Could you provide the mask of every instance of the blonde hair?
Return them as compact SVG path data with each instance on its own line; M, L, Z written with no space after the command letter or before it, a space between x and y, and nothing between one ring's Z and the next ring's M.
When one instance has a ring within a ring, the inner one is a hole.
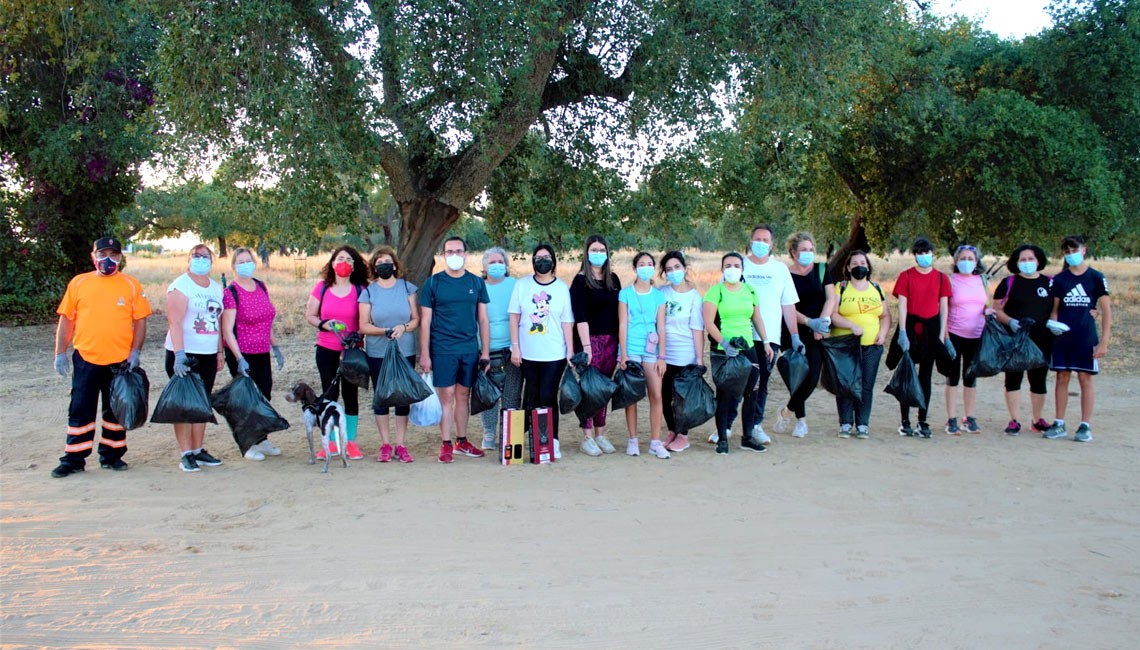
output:
M814 244L814 240L811 234L806 232L797 232L792 234L787 238L786 243L787 250L790 256L795 258L800 244L806 241Z
M210 256L211 262L214 260L214 254L211 248L206 243L198 243L191 248L187 256L187 270L189 270L190 263L195 253L201 249L205 249Z
M256 264L257 257L249 247L236 247L231 256L231 266L236 272L237 257L243 253L248 253Z

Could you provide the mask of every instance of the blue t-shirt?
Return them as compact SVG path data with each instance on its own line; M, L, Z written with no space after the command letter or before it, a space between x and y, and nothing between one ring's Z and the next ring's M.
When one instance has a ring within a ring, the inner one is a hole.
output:
M486 285L481 277L466 271L458 278L453 278L444 270L428 278L420 293L420 306L433 310L429 336L430 352L434 354L467 354L480 352L481 346L477 314L477 304L490 302Z
M631 356L635 355L640 356L648 354L646 346L649 332L657 333L656 322L658 308L665 304L666 300L664 295L658 288L651 288L647 294L638 293L632 284L620 290L618 297L619 303L624 304L628 315L626 341L626 355Z
M1078 276L1066 269L1054 277L1051 292L1052 297L1060 299L1057 320L1070 327L1070 331L1063 334L1057 338L1057 344L1062 345L1095 347L1099 342L1095 320L1089 311L1096 308L1099 297L1110 295L1104 274L1088 266L1085 272Z
M490 300L488 307L488 314L490 325L490 347L491 351L509 348L511 343L509 321L509 303L517 280L512 277L506 277L496 284L485 283Z

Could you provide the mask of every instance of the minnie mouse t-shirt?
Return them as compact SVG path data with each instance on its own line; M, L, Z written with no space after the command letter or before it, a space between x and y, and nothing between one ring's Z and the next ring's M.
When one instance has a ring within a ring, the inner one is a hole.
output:
M562 323L573 323L574 319L570 299L569 288L563 281L556 279L548 284L540 284L531 276L517 280L508 308L509 313L519 315L518 339L522 358L531 361L555 361L567 358L567 344L562 327Z

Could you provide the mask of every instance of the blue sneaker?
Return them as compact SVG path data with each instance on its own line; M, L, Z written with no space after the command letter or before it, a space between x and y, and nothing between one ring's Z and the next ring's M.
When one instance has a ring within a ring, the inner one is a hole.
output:
M1049 439L1062 439L1067 437L1067 432L1063 423L1057 422L1055 421L1052 426L1045 430L1042 437Z
M1091 442L1093 438L1090 427L1086 424L1082 423L1078 428L1074 436L1075 441L1080 442Z
M948 435L960 435L960 428L957 421L957 418L949 418L946 425L945 430Z

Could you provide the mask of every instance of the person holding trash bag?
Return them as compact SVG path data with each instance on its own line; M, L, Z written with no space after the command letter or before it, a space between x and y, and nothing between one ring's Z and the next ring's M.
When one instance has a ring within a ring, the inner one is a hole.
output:
M335 402L343 392L345 416L346 452L348 459L362 459L363 455L355 441L357 437L359 409L359 393L357 385L342 378L336 380L344 348L342 336L358 332L359 324L359 299L368 283L368 267L362 255L353 247L345 245L335 249L321 271L321 278L316 284L307 300L305 320L318 331L315 360L321 381L322 395ZM334 457L342 452L331 442L328 450ZM317 460L324 460L324 448L317 451Z
M666 450L670 452L679 452L689 448L688 429L677 428L673 407L674 383L678 374L688 365L703 365L704 339L703 298L689 277L685 256L681 251L673 250L665 253L660 264L660 275L669 283L660 290L665 298L665 371L661 385L661 398L662 410L667 429Z
M741 448L757 452L765 452L768 448L754 435L755 413L753 407L757 382L760 376L760 364L771 364L775 351L769 344L765 324L759 310L760 300L755 289L742 281L744 262L740 253L731 252L724 255L721 262L723 279L706 293L703 305L703 318L706 329L716 344L709 358L714 367L719 362L742 355L748 359L752 366L743 389L743 394L729 392L718 385L716 392L717 408L715 418L717 433L716 454L728 454L729 429L739 401L742 420ZM746 346L751 339L753 326L760 335L758 345L739 348L730 341L736 341Z
M372 383L375 390L388 346L395 345L413 368L416 362L416 340L410 333L416 330L420 320L416 294L417 287L402 277L401 266L396 252L391 246L381 245L372 253L368 264L370 283L358 299L358 331L365 336L365 346ZM374 405L373 410L374 419L381 438L381 444L377 457L377 462L388 463L395 456L400 462L409 463L414 460L406 446L409 406L395 406L395 447L391 443L390 407Z
M1051 295L1052 278L1042 273L1048 262L1045 251L1036 245L1024 244L1013 250L1006 265L1010 275L996 286L993 295L996 317L1015 334L1027 329L1030 340L1041 350L1046 360L1050 357L1054 337L1045 326L1051 314L1053 299ZM1020 393L1023 376L1028 375L1031 412L1031 429L1042 434L1051 426L1042 418L1047 390L1048 364L1026 372L1014 371L1005 373L1005 400L1010 419L1005 431L1006 435L1015 436L1021 432L1021 406Z
M808 432L806 417L806 402L819 382L823 361L823 352L818 342L828 334L830 329L830 315L834 310L837 301L834 282L825 262L815 262L814 242L810 233L796 232L787 239L787 249L792 262L789 266L794 287L800 301L794 306L798 338L802 343L809 370L808 377L790 396L787 405L779 410L774 429L776 433L785 433L794 415L795 424L791 434L795 437L804 437ZM781 334L781 347L786 350L796 350L788 325L782 323Z
M989 292L986 279L981 273L978 250L973 245L961 245L956 249L953 259L953 267L950 277L952 295L948 299L947 329L949 338L958 355L938 368L947 379L944 391L948 419L944 430L950 435L960 435L962 427L969 433L977 434L981 431L976 419L976 378L968 371L978 352L987 314L991 313L988 303ZM960 427L957 416L957 401L959 380L962 384L963 420Z
M620 281L611 269L608 245L604 237L596 234L587 237L580 268L570 285L571 302L575 324L574 333L574 352L585 351L590 365L607 378L613 375L618 360L618 297L621 287ZM614 453L615 449L605 436L607 408L604 403L597 412L591 415L576 412L583 432L582 451L590 456Z
M1056 337L1051 353L1050 367L1057 373L1054 387L1056 414L1053 424L1043 434L1044 438L1059 439L1067 436L1064 418L1068 400L1068 388L1072 374L1076 371L1080 389L1081 420L1073 438L1079 442L1092 442L1091 420L1095 404L1093 378L1099 371L1099 360L1106 356L1111 338L1112 318L1111 300L1106 278L1088 264L1086 243L1083 237L1070 234L1060 244L1066 266L1054 279L1051 293L1053 304L1047 327ZM1094 309L1102 320L1101 337L1097 333Z
M485 251L482 258L483 276L490 300L487 307L490 332L490 365L489 374L502 390L501 408L518 409L521 403L522 372L520 368L511 363L511 330L509 306L517 280L509 275L509 257L506 251L499 247L491 247ZM500 409L492 406L480 415L483 428L483 438L481 446L482 450L496 450L497 444L498 420Z
M490 332L487 311L489 297L486 285L482 278L465 270L466 244L462 237L450 236L444 242L445 269L429 277L420 293L421 320L420 351L420 364L423 371L432 373L432 381L442 406L441 431L441 445L438 460L442 463L452 463L454 451L475 458L484 457L484 452L470 443L466 438L469 415L469 392L474 382L476 372L486 372L489 367ZM457 438L452 442L452 428Z
M898 432L902 436L930 438L932 434L927 420L930 403L932 374L939 347L944 345L947 338L948 304L952 289L949 278L933 267L933 244L925 237L918 237L910 250L915 257L916 265L902 272L896 281L893 294L899 301L899 322L893 343L901 351L908 351L918 370L919 381L927 403L927 409L918 409L918 431L912 427L909 407L900 403L901 422ZM894 366L888 357L888 367Z
M638 362L644 370L649 407L650 425L650 453L662 460L671 457L661 440L662 408L662 381L666 368L665 352L667 337L665 326L665 295L651 284L657 262L650 253L642 251L634 255L633 264L636 275L634 283L622 289L619 294L619 367L626 370L628 361ZM630 456L640 455L637 427L637 403L625 407L625 416L629 435L626 454Z
M223 343L221 335L222 295L221 284L209 277L214 257L211 249L206 244L198 244L190 250L187 272L175 279L167 289L166 309L169 326L165 341L166 357L165 367L168 377L183 376L192 371L200 376L207 396L212 392L217 372L224 366ZM179 466L184 472L198 472L201 466L217 466L223 463L204 449L206 423L173 423L175 436L181 450Z
M54 368L65 379L70 371L66 348L73 343L70 403L68 407L68 423L64 454L51 472L53 478L62 478L85 470L86 459L93 449L99 403L102 399L101 436L98 448L101 468L117 471L128 470L128 464L122 459L127 450L126 431L111 408L111 388L114 367L126 361L130 369L138 368L140 351L146 335L146 317L151 314L151 308L139 280L122 272L126 265L120 241L117 237L102 237L94 242L90 258L95 270L77 275L70 280L57 310L59 316L54 349Z
M224 358L232 378L242 374L252 379L267 401L271 399L272 381L271 352L277 363L278 371L284 366L284 356L273 335L273 327L276 311L265 284L254 277L257 266L253 252L249 248L237 247L231 256L231 266L236 275L234 281L227 286L223 292L222 333L225 345L229 352ZM262 461L267 455L278 456L281 450L266 437L249 448L244 455L247 460Z
M891 315L882 289L870 279L873 269L867 253L859 249L849 252L842 266L845 279L840 285L836 305L831 313L832 337L852 335L860 336L862 379L861 399L857 401L845 396L837 396L836 400L840 429L837 437L850 438L853 433L858 439L867 439L869 435L869 420L872 409L875 384L885 342L891 326Z
M571 352L573 317L569 289L565 283L556 277L557 261L553 246L540 242L532 252L533 275L518 280L509 302L510 365L521 370L523 386L522 407L528 410L544 407L554 410L552 435L555 460L561 458L559 435L558 396L561 380L566 369Z

